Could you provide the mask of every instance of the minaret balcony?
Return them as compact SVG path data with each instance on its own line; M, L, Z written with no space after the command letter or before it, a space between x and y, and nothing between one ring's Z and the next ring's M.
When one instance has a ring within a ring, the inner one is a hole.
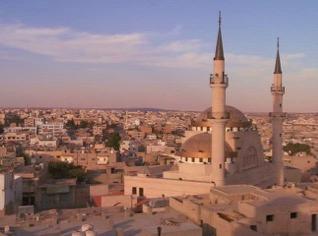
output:
M230 113L228 112L212 112L212 116L211 118L215 120L216 119L222 119L220 120L224 119L226 120L230 118Z
M272 84L271 89L272 94L285 94L285 87L283 86L278 87L273 85Z
M220 76L217 74L210 74L210 84L211 86L216 85L223 85L228 86L228 84L229 80L227 75L225 74L222 75L224 76Z
M276 117L285 118L287 115L287 113L281 112L270 112L269 115L269 117L275 118Z

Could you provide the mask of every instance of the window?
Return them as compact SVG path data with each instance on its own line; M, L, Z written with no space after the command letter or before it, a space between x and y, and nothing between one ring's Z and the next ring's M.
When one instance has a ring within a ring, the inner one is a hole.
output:
M143 188L139 188L139 196L143 197L144 195L144 189Z
M199 161L202 162L203 162L203 158L200 158Z
M137 188L136 187L132 187L132 194L135 195L137 194Z
M210 163L211 162L211 158L208 158L208 162Z
M290 218L293 219L297 218L298 217L298 213L296 212L291 212L290 214Z
M270 214L272 215L267 215L266 218L266 222L270 222L274 221L274 215Z
M192 162L195 162L195 158L192 158Z
M313 232L315 232L317 229L317 224L316 226L317 222L317 215L316 214L312 214L311 227Z
M250 225L250 229L257 232L257 226L255 225Z

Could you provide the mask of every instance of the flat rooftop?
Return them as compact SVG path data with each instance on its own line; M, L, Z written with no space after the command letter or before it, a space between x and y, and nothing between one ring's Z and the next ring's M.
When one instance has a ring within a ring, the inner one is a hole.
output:
M202 229L190 221L184 216L170 208L169 208L164 212L152 215L143 213L135 214L131 215L129 211L125 211L119 208L109 208L105 209L99 208L87 208L85 209L70 209L59 212L58 221L56 221L57 216L56 211L52 211L43 212L43 214L47 213L41 222L26 222L16 225L12 222L15 220L11 216L11 223L8 221L9 217L4 222L0 216L0 226L8 225L13 226L12 229L14 235L21 236L34 236L47 235L45 236L56 235L62 236L71 235L73 231L80 230L82 225L89 224L93 226L97 235L108 236L115 236L116 229L121 229L125 235L141 235L139 233L156 234L158 225L162 228L162 232L170 232L170 233L183 231L185 232L193 230L197 231Z

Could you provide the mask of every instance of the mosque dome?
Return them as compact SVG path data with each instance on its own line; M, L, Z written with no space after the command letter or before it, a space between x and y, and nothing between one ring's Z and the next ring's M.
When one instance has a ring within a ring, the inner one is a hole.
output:
M231 128L235 127L240 128L250 127L251 123L243 113L237 109L231 106L226 106L225 111L229 114L229 118L225 126ZM208 120L212 118L212 108L210 107L203 111L202 113L198 118L197 120L193 122L192 126L201 127L211 127L212 125L210 120Z
M185 157L204 158L211 158L211 149L212 141L211 143L212 135L209 133L202 133L200 134L194 135L184 142L181 148L181 156ZM230 147L226 142L225 145L225 156L228 157L233 157L234 153Z

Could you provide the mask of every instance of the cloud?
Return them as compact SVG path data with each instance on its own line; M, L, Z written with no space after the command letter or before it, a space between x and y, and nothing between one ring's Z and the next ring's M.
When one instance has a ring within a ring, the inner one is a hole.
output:
M4 46L20 49L33 53L52 57L55 61L74 62L99 63L114 63L132 59L132 56L138 54L138 47L146 42L144 35L135 33L134 34L112 35L105 35L91 34L83 32L77 32L67 28L33 28L22 25L0 25L0 43Z
M292 74L290 74L289 78L292 79L302 80L309 79L318 79L318 69L316 68L303 68L298 71Z
M79 32L65 27L57 28L38 28L30 27L20 24L12 25L0 25L0 45L11 48L20 49L25 51L50 57L57 61L62 62L93 63L127 63L158 66L173 67L181 67L188 66L197 68L202 66L204 57L200 52L202 48L199 40L189 40L159 43L154 43L150 36L145 33L115 34L110 35Z
M196 39L180 40L168 40L163 37L158 41L156 34L146 33L112 34L100 34L77 31L66 27L57 27L53 28L43 27L31 27L21 24L0 24L0 45L10 48L18 49L37 54L47 56L58 62L89 63L101 64L118 63L174 68L183 68L210 69L212 55L208 50L208 45L200 40ZM262 73L272 71L274 62L274 58L253 55L241 54L236 54L227 52L226 55L227 62L238 75L261 76ZM284 63L288 63L302 58L306 55L300 53L283 55ZM173 30L180 31L180 26ZM308 71L305 73L314 73Z
M271 57L260 56L247 54L240 54L226 53L226 59L227 67L236 77L247 78L268 78L274 70L275 58ZM317 69L313 68L307 68L302 64L302 60L306 55L303 53L295 53L293 54L281 54L281 60L283 69L283 73L292 79L300 77L304 78L310 78L317 77Z

